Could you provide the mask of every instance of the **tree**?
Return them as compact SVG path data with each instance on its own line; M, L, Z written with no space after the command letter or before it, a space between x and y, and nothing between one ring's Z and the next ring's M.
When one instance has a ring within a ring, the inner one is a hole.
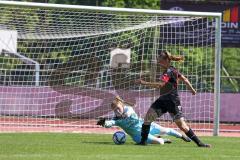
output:
M238 48L225 48L222 50L222 73L221 84L222 91L233 92L235 92L240 91L240 71L239 67L240 55L240 49ZM227 70L226 71L226 72L223 72L224 70L223 69ZM226 73L227 71L228 76ZM235 78L232 77L237 77Z
M132 1L126 0L104 0L101 4L101 6L113 7L128 8L133 8L150 9L160 9L160 0L136 0Z

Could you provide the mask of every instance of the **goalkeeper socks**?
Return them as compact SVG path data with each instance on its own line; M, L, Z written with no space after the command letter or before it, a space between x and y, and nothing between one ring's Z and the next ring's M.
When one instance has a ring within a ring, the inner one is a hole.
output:
M186 134L189 138L193 140L198 146L203 143L199 140L199 139L191 129L191 127L188 132Z
M182 136L182 134L173 129L169 128L166 130L166 134L170 136L173 136L177 138L181 138Z
M148 140L148 136L150 129L150 124L148 125L142 124L141 138L141 140L140 144L146 144L147 138Z

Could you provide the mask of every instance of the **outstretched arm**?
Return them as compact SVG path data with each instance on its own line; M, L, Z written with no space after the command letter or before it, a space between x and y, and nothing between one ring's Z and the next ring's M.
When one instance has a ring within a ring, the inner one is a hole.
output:
M100 118L97 123L97 125L99 125L106 128L109 128L115 125L116 125L116 121L112 119L113 120L107 120L104 118Z
M194 96L196 94L196 90L192 87L192 85L187 78L183 75L182 75L178 78L185 83L190 91L191 91Z
M107 128L111 128L111 127L116 125L116 121L114 120L109 120L105 121L105 123L103 127Z
M152 88L157 88L158 89L164 86L165 84L165 82L148 82L140 79L135 82L139 84L145 85Z

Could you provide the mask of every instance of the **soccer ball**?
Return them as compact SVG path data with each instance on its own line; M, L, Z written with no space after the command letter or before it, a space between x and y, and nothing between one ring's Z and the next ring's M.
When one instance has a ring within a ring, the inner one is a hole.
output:
M114 143L118 145L124 144L126 141L126 134L125 133L121 131L118 131L114 133L112 138Z

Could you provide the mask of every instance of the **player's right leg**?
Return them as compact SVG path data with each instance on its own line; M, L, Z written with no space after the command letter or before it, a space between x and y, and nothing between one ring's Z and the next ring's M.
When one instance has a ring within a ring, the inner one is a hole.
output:
M140 144L139 142L138 144L142 145L146 145L147 143L147 139L149 134L150 128L152 121L154 121L156 119L157 115L157 114L154 109L150 107L145 117L144 122L142 125L141 138Z
M164 103L160 98L158 99L152 104L147 113L144 119L144 122L142 126L141 137L141 142L138 144L142 145L146 145L148 143L146 143L148 135L150 130L150 126L153 121L157 119L156 118L161 116L163 114L167 112L162 108L160 107L164 106Z

